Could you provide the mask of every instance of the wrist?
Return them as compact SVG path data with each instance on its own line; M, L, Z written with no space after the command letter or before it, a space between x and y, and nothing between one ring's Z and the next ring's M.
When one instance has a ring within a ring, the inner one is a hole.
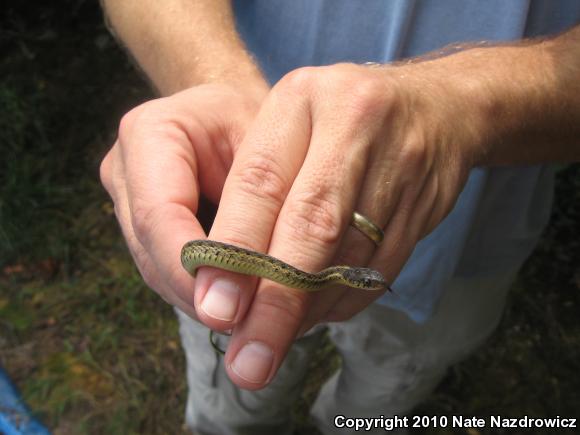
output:
M545 67L547 61L540 46L535 45L505 46L475 49L470 52L462 53L468 66L463 74L464 80L460 85L462 97L466 103L465 112L473 121L475 135L471 147L472 162L474 166L493 166L518 163L534 162L535 158L527 154L531 152L526 139L537 128L542 129L545 124L545 110L552 95L548 83L545 79L548 73Z
M165 51L167 58L179 59L175 62L169 62L157 70L145 71L161 95L167 95L199 85L210 84L221 84L243 89L258 101L262 100L269 90L269 85L259 69L248 54L241 50L224 53L213 60L211 56L199 55L184 59L180 56L172 56Z
M488 105L485 81L473 74L465 74L460 66L461 59L442 58L437 60L406 64L387 69L389 78L393 82L391 88L397 89L401 108L405 108L407 123L411 130L415 130L421 135L428 135L425 142L433 144L436 148L433 152L440 155L446 162L460 168L460 172L466 175L471 168L479 164L480 156L484 151L489 140L489 124Z
M261 103L271 89L268 83L257 69L253 72L251 67L247 66L246 67L234 68L215 69L214 71L208 71L201 74L197 73L187 75L183 82L183 87L188 88L205 84L216 85L225 85L242 93L257 103ZM225 69L229 70L224 72Z
M449 134L449 138L439 137L441 143L454 143L461 158L470 167L534 162L541 160L535 153L537 149L529 145L535 140L534 135L547 136L547 128L552 128L559 123L556 112L549 110L557 104L556 91L552 88L555 82L550 65L552 61L544 46L545 42L523 45L474 48L445 57L398 67L411 85L407 85L419 102L413 103L418 107L426 107L435 121L433 125L444 128L432 132L441 135Z
M438 71L441 87L445 92L442 108L460 109L459 113L455 109L457 127L469 132L468 141L462 144L463 150L469 157L473 166L525 165L552 162L569 162L578 160L579 151L580 85L578 78L580 70L580 30L576 29L553 39L532 41L511 45L471 49L431 62L439 65L430 72Z
M161 95L169 95L196 85L215 83L225 83L254 89L257 96L269 87L257 64L255 63L235 29L235 22L230 0L198 0L194 1L170 0L159 2L152 0L101 0L106 12L108 24L115 36L129 52Z
M253 96L251 97L260 103L269 91L270 86L257 65L243 46L238 47L221 47L219 56L198 55L184 62L175 74L180 78L174 82L179 91L180 90L204 84L221 84L231 86L238 89L242 89L246 95Z

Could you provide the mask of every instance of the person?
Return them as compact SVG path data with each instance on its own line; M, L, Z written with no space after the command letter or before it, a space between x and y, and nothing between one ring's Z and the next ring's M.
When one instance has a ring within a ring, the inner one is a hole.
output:
M549 216L554 162L574 162L580 158L580 3L573 1L407 1L205 0L135 1L103 0L104 9L115 35L128 49L162 97L137 106L122 118L117 140L101 164L101 180L113 200L122 231L145 282L177 310L187 362L189 393L186 414L188 427L201 434L292 433L289 413L325 325L341 354L343 367L322 388L311 413L322 433L349 433L334 416L371 417L405 415L433 389L449 366L476 348L496 328L510 283L537 240ZM195 280L180 266L180 249L188 240L207 238L271 255L311 273L333 264L364 265L382 272L396 294L333 287L310 295L269 281L212 268L201 268ZM232 332L224 359L217 359L207 341L207 329ZM380 244L351 225L352 212L359 212L383 231ZM202 196L219 207L208 235L197 217Z

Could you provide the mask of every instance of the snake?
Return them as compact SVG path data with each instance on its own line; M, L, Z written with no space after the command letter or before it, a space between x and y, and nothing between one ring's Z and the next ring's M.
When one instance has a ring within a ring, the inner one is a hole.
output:
M337 284L359 289L375 291L384 290L392 291L379 271L364 267L355 267L338 265L326 268L317 273L311 273L303 271L272 256L229 244L211 240L191 240L184 245L181 252L181 261L184 268L195 278L198 267L209 266L233 272L265 278L288 287L308 292L316 292L330 285Z
M332 266L315 273L305 272L272 256L222 242L201 239L187 242L183 247L181 253L181 261L184 268L195 278L198 268L204 266L209 266L233 272L265 278L288 287L308 292L315 292L333 284L341 284L352 288L376 291L383 290L392 291L380 272L370 268L345 266ZM209 331L209 341L217 355L221 355L225 353L214 340L214 330Z

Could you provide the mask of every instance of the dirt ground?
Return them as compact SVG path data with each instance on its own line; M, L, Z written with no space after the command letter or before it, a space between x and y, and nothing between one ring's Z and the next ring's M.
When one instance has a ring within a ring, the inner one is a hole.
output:
M82 0L62 0L58 2L7 2L0 19L0 364L10 373L32 410L57 434L181 434L186 391L183 359L172 309L144 286L129 257L114 219L112 205L98 182L98 164L115 137L117 121L126 110L154 96L105 29L96 3ZM502 322L485 347L449 371L442 385L414 415L536 417L580 417L580 168L576 165L559 172L553 216L541 242L526 264L512 290ZM321 383L340 363L329 343L314 362L301 399L294 409L298 434L316 434L308 422L307 410ZM438 429L422 431L435 434L487 434L489 429ZM492 433L520 433L510 428ZM521 433L552 433L539 430Z

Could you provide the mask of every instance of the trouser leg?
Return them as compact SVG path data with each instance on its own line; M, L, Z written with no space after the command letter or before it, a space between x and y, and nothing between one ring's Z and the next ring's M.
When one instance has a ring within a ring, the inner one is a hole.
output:
M292 433L290 414L293 405L300 395L310 358L319 346L322 339L322 332L315 332L297 341L292 347L285 361L273 381L264 389L257 391L248 391L237 388L227 377L223 364L223 357L217 356L208 342L208 329L176 309L180 323L180 332L187 363L188 397L186 408L186 421L188 428L201 435L267 435L278 434L283 435ZM226 347L226 343L221 342L222 349Z
M505 296L515 275L514 271L490 278L466 279L454 279L448 287L434 316L424 324L417 324L400 312L377 304L373 305L349 321L330 325L330 334L343 358L342 368L323 387L314 405L312 412L319 429L326 434L346 434L355 432L345 428L336 428L334 422L335 416L358 417L402 416L426 398L439 382L450 365L465 357L485 340L498 324L505 304ZM383 428L364 433L386 433Z

